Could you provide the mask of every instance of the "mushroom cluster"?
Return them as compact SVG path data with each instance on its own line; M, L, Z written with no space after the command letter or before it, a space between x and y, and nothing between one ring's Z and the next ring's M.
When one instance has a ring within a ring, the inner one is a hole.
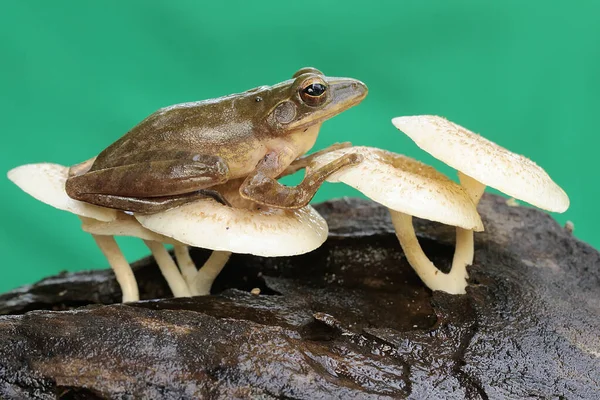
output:
M223 186L224 194L233 207L223 205L212 199L204 199L157 214L133 216L121 211L92 205L70 198L65 191L65 183L69 173L69 167L47 163L22 165L8 172L9 179L31 196L58 209L70 212L80 217L83 230L91 234L113 270L122 291L122 302L139 301L138 286L132 270L115 240L114 236L130 236L142 239L153 255L174 296L208 295L213 282L233 252L267 256L295 255L311 251L320 246L326 239L328 230L325 220L310 206L294 210L280 210L252 204L240 198L235 189L241 182L234 181ZM214 250L213 254L198 271L189 254L188 244ZM177 265L173 260L163 244L173 245Z
M314 168L346 153L353 152L364 156L363 162L358 165L346 167L327 178L331 182L342 182L355 188L373 200L389 208L398 239L408 261L423 282L432 290L439 290L454 294L463 294L467 285L467 267L474 262L474 247L473 232L484 230L476 207L487 185L508 195L549 211L564 212L569 206L568 196L548 175L544 170L532 161L514 153L464 128L441 117L425 115L393 118L392 122L397 128L405 133L420 147L442 161L458 170L460 186L433 168L411 158L379 149L364 147L353 147L334 151L315 158L309 168ZM424 253L417 239L412 222L413 216L456 226L456 238L455 251L450 272L445 274L433 264Z
M267 257L299 255L316 249L326 240L328 232L327 224L311 205L297 209L275 209L254 203L241 197L238 190L243 180L239 179L220 185L216 189L230 205L225 205L211 199L202 200L154 214L142 214L134 216L143 227L183 244L175 247L175 254L193 295L208 295L213 282L224 266L232 253L250 254ZM187 250L187 245L214 250L202 268L196 272Z
M549 211L563 212L569 207L569 199L563 190L535 163L441 117L425 115L393 118L392 122L421 148L457 170L460 184L453 181L432 167L409 157L380 149L342 143L297 160L280 175L287 175L305 167L307 176L340 159L351 157L360 158L361 162L345 166L329 176L326 181L345 183L388 208L400 244L409 263L427 287L453 294L466 293L468 275L467 268L474 260L474 246L473 233L485 229L476 207L487 185L508 195ZM91 234L112 268L121 287L124 302L139 300L139 294L134 274L115 241L115 236L130 236L142 239L153 255L174 296L208 295L214 281L233 253L244 253L262 256L289 256L309 252L319 247L326 239L328 230L326 222L310 205L296 209L272 208L251 201L240 195L243 179L235 179L214 187L222 202L212 198L205 198L152 214L139 214L101 207L72 199L64 190L67 178L85 171L94 159L69 168L54 164L29 164L12 169L7 176L23 190L39 200L80 217L83 230ZM456 227L456 244L450 272L444 273L431 262L421 248L412 223L413 216ZM189 254L189 246L211 249L213 253L201 268L197 269ZM165 248L165 244L174 245L175 262Z

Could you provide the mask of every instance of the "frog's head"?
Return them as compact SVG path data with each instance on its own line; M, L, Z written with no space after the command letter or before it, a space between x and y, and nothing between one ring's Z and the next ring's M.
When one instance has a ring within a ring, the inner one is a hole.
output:
M361 102L367 94L368 90L365 84L357 80L348 78L328 77L315 68L302 68L294 74L292 79L269 88L271 102L266 120L272 130L280 134L306 129L311 126L319 124L328 119Z

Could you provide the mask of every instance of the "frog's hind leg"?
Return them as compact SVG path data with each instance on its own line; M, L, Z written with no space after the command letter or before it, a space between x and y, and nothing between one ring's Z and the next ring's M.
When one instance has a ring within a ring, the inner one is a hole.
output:
M171 196L158 197L138 198L99 194L91 195L81 195L79 200L92 203L99 206L143 214L151 214L160 212L202 199L211 198L225 205L230 206L229 202L218 192L211 190L199 190L193 193Z
M101 206L139 213L154 213L162 211L200 199L210 197L224 204L228 204L218 192L208 189L225 182L229 179L229 169L226 163L222 158L214 156L195 155L185 159L143 162L97 170L90 170L82 174L69 177L65 188L69 197L82 201Z

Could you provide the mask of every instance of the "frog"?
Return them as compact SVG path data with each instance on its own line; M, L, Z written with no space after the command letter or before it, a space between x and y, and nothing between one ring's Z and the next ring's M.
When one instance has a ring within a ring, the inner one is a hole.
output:
M238 190L242 198L268 207L294 209L306 206L327 177L347 166L361 163L361 155L350 153L316 170L310 168L311 156L304 156L314 145L323 122L360 103L368 93L367 86L361 81L350 78L328 77L315 68L305 67L293 74L292 78L271 86L260 86L243 92L212 99L172 105L154 112L93 158L71 167L65 186L66 193L73 199L100 206L141 214L157 213L204 198L211 198L226 204L226 199L215 189L229 181L244 178ZM303 180L296 186L285 186L276 179L303 168L306 172ZM343 142L322 150L318 154L349 145Z

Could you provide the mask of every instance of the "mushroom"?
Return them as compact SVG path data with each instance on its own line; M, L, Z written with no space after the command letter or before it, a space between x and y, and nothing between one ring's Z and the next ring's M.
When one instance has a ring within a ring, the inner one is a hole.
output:
M466 285L466 272L458 268L454 268L447 274L441 272L425 255L415 234L412 220L413 216L467 229L480 231L484 228L474 205L465 189L431 167L409 157L376 148L358 146L334 151L316 158L308 168L317 168L326 163L347 153L357 153L363 156L363 161L358 165L346 167L328 178L328 182L342 182L355 188L373 200L387 207L390 211L398 239L408 261L418 275L431 290L441 290L451 293L464 293Z
M170 256L161 243L174 244L176 248L176 257L180 266L189 267L189 262L192 262L192 267L195 272L196 269L188 254L186 259L183 254L177 253L177 249L185 248L187 254L187 246L175 243L170 239L150 231L142 227L137 220L126 213L118 212L117 219L108 223L91 219L82 219L83 223L82 227L84 231L97 235L124 236L130 236L143 239L146 245L150 250L156 261L163 276L167 282L172 292L175 297L186 297L191 295L189 288ZM69 168L69 176L79 175L84 173L89 170L95 161L96 156L81 163L74 165Z
M89 204L72 199L65 193L65 183L68 176L68 168L57 164L45 163L39 164L29 164L17 167L8 172L8 178L24 191L36 199L61 210L67 211L84 218L88 218L106 222L117 220L117 211ZM92 235L99 248L107 259L114 272L123 294L122 301L126 302L139 300L138 286L130 266L124 257L113 237L101 235Z
M181 286L182 279L177 280L177 268L164 248L159 242L171 243L171 239L163 237L145 229L133 218L115 210L97 206L71 199L65 192L65 182L69 173L69 168L61 165L48 163L30 164L17 167L8 172L8 178L23 190L38 200L62 210L70 212L81 217L83 230L91 233L96 243L107 259L114 272L123 294L122 301L127 302L139 300L138 286L130 266L123 255L113 236L133 236L142 238L150 248L157 261L175 296L189 296L190 294L185 283Z
M393 125L411 138L419 147L458 171L460 183L466 189L474 203L477 205L486 187L490 186L516 199L520 199L540 208L559 213L567 210L569 206L569 197L549 176L544 170L528 158L514 153L440 116L423 115L417 116L395 117L392 121ZM474 255L473 231L457 228L457 250L453 262L454 266L461 263L472 264Z
M209 295L212 284L226 263L232 253L243 253L269 257L297 255L311 251L319 247L327 238L328 228L325 220L310 206L292 210L268 208L241 198L238 191L241 180L233 180L217 189L232 206L226 206L212 199L204 199L159 213L147 215L135 215L136 219L147 229L172 238L184 244L213 250L212 255L191 281L191 294L202 295ZM187 248L175 247L176 252L182 253L184 259ZM189 274L193 265L190 260L188 267L181 269Z
M72 199L66 194L65 185L69 169L61 165L49 163L41 163L37 164L28 164L17 167L9 171L7 175L9 179L27 193L38 200L61 210L67 211L79 216L91 218L102 221L111 221L117 219L117 211L112 209L97 206Z

